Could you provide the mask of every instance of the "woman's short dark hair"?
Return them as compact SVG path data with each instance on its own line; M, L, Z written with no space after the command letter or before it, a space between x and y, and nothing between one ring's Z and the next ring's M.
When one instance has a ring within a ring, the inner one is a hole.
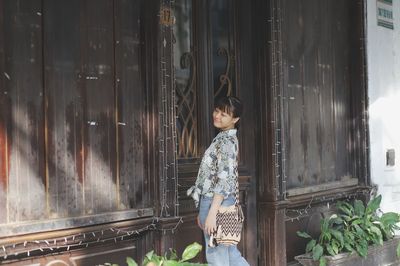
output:
M241 101L241 100L236 97L232 96L227 96L217 99L217 100L213 108L217 108L231 115L235 118L240 118L242 114L243 110L243 105ZM238 121L235 125L236 128L238 128Z

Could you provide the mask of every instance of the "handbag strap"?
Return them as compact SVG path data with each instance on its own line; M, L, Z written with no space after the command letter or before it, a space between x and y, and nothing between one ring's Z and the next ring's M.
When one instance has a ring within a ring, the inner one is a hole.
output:
M239 204L239 192L240 194L239 186L239 182L238 165L238 156L236 159L236 166L234 171L236 176L235 194L235 205L238 206Z

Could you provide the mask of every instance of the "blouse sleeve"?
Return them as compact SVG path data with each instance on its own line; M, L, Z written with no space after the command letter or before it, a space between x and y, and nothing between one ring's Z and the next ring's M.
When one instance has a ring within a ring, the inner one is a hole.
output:
M217 175L216 183L214 187L214 193L222 195L226 199L230 195L235 193L235 188L237 176L237 159L238 149L237 145L234 141L229 139L230 140L224 140L217 151L217 158L216 177Z

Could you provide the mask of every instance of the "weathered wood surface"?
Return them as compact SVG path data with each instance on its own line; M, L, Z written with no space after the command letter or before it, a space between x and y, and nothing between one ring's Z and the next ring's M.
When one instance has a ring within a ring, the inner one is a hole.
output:
M171 42L174 38L167 31L160 35L159 5L169 1L111 0L49 0L35 1L5 0L0 2L0 223L3 237L18 222L33 220L51 223L51 218L60 218L78 226L93 222L105 223L117 217L138 226L144 221L136 217L159 215L162 186L159 172L164 165L158 144L162 123L158 109L163 96L161 86L167 81L170 90L172 78L161 80L160 51L171 68ZM298 224L287 221L286 208L299 208L309 202L312 195L287 194L287 189L296 188L295 192L328 187L326 183L339 184L332 193L343 189L342 177L353 176L365 184L367 177L362 170L365 144L356 138L362 133L363 96L362 53L360 49L362 25L360 2L346 1L250 1L211 0L207 1L192 1L191 50L195 63L196 113L197 147L193 157L179 162L179 206L184 223L174 234L159 232L139 240L137 257L152 248L160 250L174 244L180 251L193 240L202 241L201 231L195 225L196 211L191 200L185 196L185 190L194 183L199 158L215 135L210 120L215 91L226 66L226 57L216 54L221 45L230 53L231 67L229 73L233 92L245 102L245 111L239 132L241 188L247 219L241 248L253 266L258 262L273 265L283 264L301 251L293 232L308 222L307 217ZM173 202L173 183L166 185L167 203ZM174 148L170 145L167 149L169 161ZM320 195L331 195L325 191L311 191ZM89 214L80 220L69 219ZM98 247L101 253L110 247ZM358 16L349 18L354 10ZM171 119L170 110L164 115ZM353 25L355 33L348 31ZM166 37L167 45L160 36Z
M283 35L283 48L284 94L287 113L285 113L286 129L287 188L303 187L350 178L351 174L351 141L350 128L352 115L350 103L351 91L357 89L350 86L351 75L350 71L351 51L350 41L351 18L349 1L316 1L284 1L282 32L291 32Z
M0 56L1 63L0 126L0 170L0 202L0 223L18 222L30 219L41 219L45 213L45 204L44 151L44 136L43 91L42 70L43 66L42 57L42 44L41 1L1 1L0 8L0 33L2 41L0 45L2 52Z
M255 1L253 28L258 40L254 42L256 64L256 106L259 110L258 135L261 148L256 156L258 160L258 222L261 247L259 257L264 265L283 265L292 261L294 256L303 252L302 244L295 234L296 229L305 228L313 216L319 218L323 213L311 211L301 214L309 205L327 205L326 199L338 195L345 196L352 193L362 196L361 185L369 184L367 145L366 99L364 50L365 1L289 1L271 0L269 1ZM298 214L290 218L287 213ZM276 235L277 228L282 231ZM276 256L277 252L283 256Z
M143 191L150 191L148 179L148 170L149 166L147 144L148 146L149 131L147 126L150 122L149 115L149 93L146 87L144 78L146 73L144 67L146 62L143 45L144 43L144 21L142 21L144 12L143 1L134 0L136 1L119 1L115 2L115 36L116 46L115 53L116 93L118 116L118 137L117 141L118 145L120 203L122 208L147 207L151 206L150 198L150 193L143 193Z
M142 1L114 1L110 0L92 1L57 1L0 1L0 8L0 62L1 69L0 158L0 223L7 224L29 220L44 220L50 218L62 218L102 213L110 211L152 207L148 169L148 130L152 122L148 110L150 101L143 77L146 58L141 53L146 44L143 35L144 29L141 22L144 12Z

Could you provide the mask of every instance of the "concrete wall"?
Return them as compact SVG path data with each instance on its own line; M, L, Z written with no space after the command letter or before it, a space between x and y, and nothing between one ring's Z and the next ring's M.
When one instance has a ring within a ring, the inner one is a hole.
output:
M372 182L378 185L378 193L382 194L383 198L381 206L384 211L395 211L400 212L400 99L400 0L393 0L394 31L377 25L377 0L367 0L367 20L368 24L367 35L367 43L369 102L370 147L371 173ZM395 167L386 166L386 151L389 149L395 149Z

